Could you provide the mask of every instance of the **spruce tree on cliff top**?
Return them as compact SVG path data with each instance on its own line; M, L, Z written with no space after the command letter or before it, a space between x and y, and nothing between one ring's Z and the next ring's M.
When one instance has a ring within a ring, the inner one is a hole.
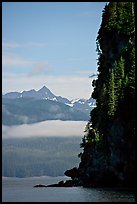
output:
M81 161L78 168L77 178L82 185L88 185L124 186L132 186L135 179L135 19L134 2L111 2L106 5L103 11L101 27L98 32L97 41L98 63L98 79L93 81L94 90L92 96L96 101L96 107L91 112L91 118L86 127L84 137L81 146L83 149L83 153L79 154Z

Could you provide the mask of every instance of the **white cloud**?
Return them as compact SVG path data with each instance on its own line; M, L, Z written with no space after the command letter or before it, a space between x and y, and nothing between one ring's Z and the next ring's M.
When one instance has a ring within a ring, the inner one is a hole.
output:
M51 68L47 61L38 61L28 60L18 56L14 54L4 53L2 59L3 70L2 75L2 89L3 94L9 92L14 91L18 91L20 92L24 90L36 89L37 90L44 86L44 85L48 87L55 95L65 97L71 100L71 99L80 98L86 98L86 99L90 97L93 90L93 88L91 84L92 80L86 74L90 72L90 70L86 70L82 72L76 73L74 70L74 76L55 76L50 75ZM19 68L22 73L12 73L14 68ZM8 71L10 67L11 71L7 73L5 68L7 68L8 66ZM27 74L23 74L26 70ZM86 76L83 75L85 74Z
M2 66L9 66L14 67L12 66L16 67L20 66L21 67L31 66L35 63L33 61L24 59L24 58L11 54L3 54L2 57Z
M3 42L2 44L2 48L15 48L20 47L20 44L14 42L10 43L7 43Z
M82 70L75 71L76 74L84 76L83 75L89 76L88 77L93 74L94 74L91 69L89 70L84 69Z
M15 126L7 127L9 126L3 126L2 129L2 137L5 138L12 138L31 137L39 137L41 136L46 137L51 136L49 137L55 136L53 137L58 136L65 137L74 136L83 137L84 133L84 130L87 123L86 121L66 121L54 120L52 121L46 121L34 124L26 124Z
M93 90L93 88L91 85L92 79L88 78L89 77L71 76L60 76L40 75L34 75L30 76L23 74L17 75L19 74L7 73L3 72L2 81L2 92L5 93L12 91L18 91L20 92L24 90L28 90L33 89L37 90L44 86L44 85L48 87L55 95L59 95L63 97L67 97L68 99L83 98L89 98Z
M3 42L2 45L3 50L4 49L11 48L9 49L16 48L20 48L35 47L47 47L47 43L41 42L30 42L24 43L10 42Z
M44 74L46 72L47 74L51 68L49 66L48 61L44 60L45 61L40 61L28 60L22 57L18 56L14 54L8 53L3 53L2 58L2 63L3 69L4 71L5 67L11 68L11 72L15 67L22 69L20 68L27 68L27 71L29 76L34 75Z
M47 61L41 61L39 62L35 62L32 69L29 74L29 76L34 75L44 74L46 71L46 74L49 70L49 65Z

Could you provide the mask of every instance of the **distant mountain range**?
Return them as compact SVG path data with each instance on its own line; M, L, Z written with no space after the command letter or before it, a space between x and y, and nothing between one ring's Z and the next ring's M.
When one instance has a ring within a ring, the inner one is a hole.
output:
M89 116L90 112L96 105L95 106L96 103L94 99L90 97L89 99L79 99L71 100L71 101L66 98L59 96L54 95L46 86L44 86L39 90L37 91L33 89L28 91L18 92L10 92L2 96L2 123L9 126L14 125L25 124L29 124L43 121L48 120L72 120L76 121L81 120L89 120Z

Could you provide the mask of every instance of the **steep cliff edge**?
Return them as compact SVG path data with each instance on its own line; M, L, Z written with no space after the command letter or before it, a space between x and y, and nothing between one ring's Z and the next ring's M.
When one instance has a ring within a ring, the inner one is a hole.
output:
M135 19L134 2L111 2L105 6L102 17L102 21L97 38L98 64L98 79L93 81L94 90L92 96L96 101L96 107L91 112L91 119L88 123L85 129L85 134L82 140L81 146L84 150L80 155L81 161L78 168L74 168L65 172L65 175L70 176L76 185L91 186L113 186L132 187L135 182Z

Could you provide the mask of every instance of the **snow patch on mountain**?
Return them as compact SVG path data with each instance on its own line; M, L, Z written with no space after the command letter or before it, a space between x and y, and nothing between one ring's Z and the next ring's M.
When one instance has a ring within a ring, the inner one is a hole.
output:
M64 103L67 105L71 107L75 106L73 105L75 104L70 104Z
M4 95L3 94L3 98L15 99L16 98L33 98L37 100L51 100L57 102L62 103L68 106L77 108L78 109L83 111L83 110L87 111L91 111L92 108L96 107L96 103L94 99L91 97L88 99L82 99L78 98L70 101L68 99L61 96L57 96L52 93L46 86L43 86L42 88L37 91L34 89L32 89L28 91L22 91L21 93L17 92L10 92Z

